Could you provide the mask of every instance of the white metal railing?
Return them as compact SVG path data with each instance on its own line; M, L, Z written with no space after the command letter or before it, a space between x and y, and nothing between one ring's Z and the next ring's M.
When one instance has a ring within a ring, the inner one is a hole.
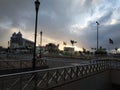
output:
M98 73L108 70L113 69L120 69L119 67L120 65L120 61L116 60L101 60L97 61L93 63L87 65L83 65L69 66L57 68L50 69L40 70L31 71L18 73L5 75L1 75L0 78L0 90L42 90L46 89L59 85L72 81L80 79L84 77L85 77ZM117 66L116 64L117 62Z

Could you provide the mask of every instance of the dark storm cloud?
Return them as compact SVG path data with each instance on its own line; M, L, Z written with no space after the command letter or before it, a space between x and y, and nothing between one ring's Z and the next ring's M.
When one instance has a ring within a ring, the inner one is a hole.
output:
M58 41L65 41L69 42L72 39L78 41L77 45L82 47L83 46L88 48L91 47L95 47L96 45L96 21L97 19L100 23L100 34L101 32L100 39L102 45L106 44L104 43L103 42L108 39L108 37L113 37L111 38L115 39L116 44L119 45L119 41L118 43L117 41L119 37L118 32L119 34L119 24L113 25L112 26L108 25L103 25L106 23L110 21L113 15L112 9L107 7L108 6L112 5L114 3L110 3L106 0L104 2L104 3L99 2L96 2L100 0L41 0L40 9L39 7L38 24L38 34L42 29L44 37L52 39ZM13 28L20 28L24 30L22 31L29 32L33 32L34 34L35 12L34 0L0 0L0 37L2 37L1 41L2 39L2 42L4 38L8 41L12 32L10 30ZM73 25L80 21L83 24L85 20L88 16L95 17L97 17L99 10L100 12L100 13L104 13L102 16L96 19L93 18L93 19L88 22L86 28L82 29L75 29L79 32L76 33L72 32L71 27ZM10 35L6 35L7 32ZM107 1L107 4L104 4L106 3Z
M12 27L13 28L20 29L18 28L23 28L23 26L26 26L28 30L31 30L31 27L33 30L32 26L33 28L33 23L30 21L33 21L31 17L31 16L33 17L32 13L34 9L32 9L34 4L33 5L33 1L30 2L30 0L20 1L22 0L9 0L11 1L5 0L0 0L0 34L1 42L4 42L0 44L1 45L6 46L8 46L4 44L11 39L10 38L10 37L13 32L11 32Z
M46 26L48 27L46 31L45 29L45 33L48 33L46 34L53 38L56 38L61 40L65 40L74 39L74 38L78 40L78 39L74 33L72 34L71 35L70 28L71 26L74 22L74 20L78 14L80 18L81 17L82 17L87 10L88 12L89 7L93 4L89 4L89 6L88 8L87 2L88 4L87 0L84 2L83 6L81 6L79 5L83 2L78 0L73 1L67 0L50 0L52 1L47 1L47 3L43 3L46 1L41 2L44 4L41 5L40 22L41 27ZM73 4L75 1L79 1L76 6L73 6ZM93 1L89 0L90 3L92 3L92 2ZM56 34L53 34L54 33Z
M113 44L111 49L114 49L116 47L120 47L120 39L119 41L120 37L120 34L119 36L120 30L120 23L113 25L100 25L99 28L99 46L101 46L107 49L108 49L109 45L110 45L109 42L109 38L111 38L113 40L114 44ZM97 31L96 26L93 26L93 27L85 29L84 32L87 32L85 33L87 34L82 37L83 39L84 40L85 37L85 41L84 41L83 41L86 46L87 48L96 47L97 43Z
M52 32L56 31L60 31L58 30L60 27L62 31L65 31L61 28L64 28L68 27L71 23L73 19L74 12L71 11L72 2L71 2L68 0L62 1L64 0L48 0L47 3L43 3L46 1L41 2L44 4L42 5L41 6L41 10L40 17L41 15L40 20L40 25L44 26L44 25L49 27L49 29L52 29Z
M73 11L71 7L72 7L72 2L74 1L64 0L52 0L50 1L48 0L46 4L44 0L42 3L44 4L41 5L40 20L40 26L43 27L45 35L46 34L50 36L48 37L55 38L56 38L60 40L65 40L65 38L71 39L68 37L72 37L70 35L69 28L70 26L73 22L74 17L75 13L75 11Z
M113 13L112 11L108 12L104 15L104 16L97 20L101 23L104 24L111 20L111 17Z
M81 38L81 42L83 42L85 46L85 47L89 48L94 47L96 47L97 43L97 28L96 21L98 21L100 23L99 28L99 46L101 46L105 48L108 48L109 42L109 38L112 38L114 42L114 45L112 46L116 47L120 47L120 39L119 41L120 35L119 37L120 29L119 31L120 27L120 23L115 24L111 25L106 25L106 23L110 22L111 18L112 20L113 11L107 11L104 15L99 18L97 19L99 20L94 21L96 20L90 21L88 23L88 27L84 28L84 30L82 30L83 34L82 36L78 36Z
M111 20L112 12L111 11L104 14L104 15L97 20L95 21L89 22L89 25L88 25L90 29L86 31L87 33L85 37L86 39L87 37L86 43L86 45L88 45L87 41L88 43L89 41L89 45L92 47L96 47L97 35L97 28L96 21L98 21L100 23L99 28L99 43L100 45L98 46L104 46L102 47L108 46L108 39L110 38L109 34L111 31L111 29L109 30L110 25L106 26L104 26L104 24ZM88 47L90 46L86 46Z
M96 25L96 21L97 21L101 24L99 25L104 24L105 24L109 21L110 22L113 12L112 11L108 11L110 12L107 12L99 18L97 20L91 21L88 22L88 26L91 26L89 27L94 26Z
M31 2L28 0L23 1L19 0L10 0L12 1L5 0L1 0L0 3L0 13L1 11L0 19L7 19L8 22L11 22L11 26L16 27L20 26L22 22L23 23L27 23L31 22L32 18L31 18L33 10L35 10L32 8L34 8L32 3L34 2L32 0ZM3 22L4 24L4 21Z

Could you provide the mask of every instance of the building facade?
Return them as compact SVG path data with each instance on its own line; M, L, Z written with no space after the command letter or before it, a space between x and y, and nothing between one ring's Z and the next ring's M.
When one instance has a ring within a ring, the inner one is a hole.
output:
M49 53L54 54L52 53L57 54L59 51L59 45L55 45L54 43L48 43L47 45L46 43L45 50L46 51Z
M67 53L73 54L74 52L74 48L72 47L64 47L64 52Z
M20 48L33 48L34 46L34 42L31 41L24 38L22 38L22 36L21 32L15 33L17 32L14 32L11 37L10 40L10 47L11 49Z

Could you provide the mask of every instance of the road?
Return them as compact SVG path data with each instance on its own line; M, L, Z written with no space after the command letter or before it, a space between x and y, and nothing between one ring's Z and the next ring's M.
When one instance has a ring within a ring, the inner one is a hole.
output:
M68 66L73 66L78 65L89 64L91 62L87 60L74 59L62 58L45 58L47 61L47 63L50 69L51 68L61 67Z
M83 60L71 58L57 58L47 57L43 57L47 62L47 63L50 69L51 68L61 67L68 66L72 66L70 65L74 66L80 64L78 65L88 64L89 62L89 60ZM8 58L7 58L4 60L9 59L10 56L11 59L11 57L16 60L32 60L32 55L10 55L9 54ZM4 54L3 57L5 57Z

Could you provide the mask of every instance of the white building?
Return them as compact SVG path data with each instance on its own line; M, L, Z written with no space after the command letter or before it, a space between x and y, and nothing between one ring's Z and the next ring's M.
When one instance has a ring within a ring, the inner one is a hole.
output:
M34 42L31 41L24 38L22 38L22 36L21 32L15 33L17 32L14 32L11 37L10 40L10 47L11 49L18 48L33 48L34 46Z
M64 52L67 53L73 54L74 52L74 48L72 47L64 47Z

